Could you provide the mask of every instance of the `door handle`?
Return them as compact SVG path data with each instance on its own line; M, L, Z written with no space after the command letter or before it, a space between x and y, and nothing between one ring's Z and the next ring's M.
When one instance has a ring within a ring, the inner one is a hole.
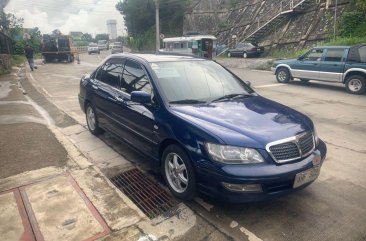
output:
M126 101L122 98L118 96L116 96L115 99L119 102L124 102Z
M113 101L114 102L118 101L115 99L116 98L108 97L108 99Z
M96 90L98 90L99 89L97 85L92 84L92 88Z

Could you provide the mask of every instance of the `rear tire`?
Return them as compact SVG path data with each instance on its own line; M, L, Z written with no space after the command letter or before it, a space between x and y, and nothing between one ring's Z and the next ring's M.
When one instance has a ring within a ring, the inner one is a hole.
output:
M287 83L289 82L291 77L290 74L289 70L286 68L283 67L279 68L276 72L276 78L279 83Z
M227 55L228 58L232 57L230 52L228 52Z
M195 197L196 191L196 182L194 170L192 166L191 160L182 148L176 145L169 145L164 151L162 158L162 170L165 181L173 195L183 200L191 200Z
M243 53L243 58L247 58L248 56L246 52Z
M311 80L307 79L301 79L299 80L303 83L307 83Z
M346 91L352 94L360 95L364 93L366 89L366 82L364 77L360 75L352 75L348 77L346 81Z
M96 136L102 133L103 133L103 131L99 126L99 124L95 110L95 109L89 102L86 107L86 112L85 110L86 116L86 120L89 131L94 135L96 135Z

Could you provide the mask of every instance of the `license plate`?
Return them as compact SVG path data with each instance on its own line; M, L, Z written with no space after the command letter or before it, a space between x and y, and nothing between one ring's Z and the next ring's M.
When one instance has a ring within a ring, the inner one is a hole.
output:
M316 166L312 168L297 174L296 173L295 180L293 186L293 188L296 188L301 186L314 180L319 176L320 170L320 166Z
M261 51L260 47L259 49L258 47L257 51Z

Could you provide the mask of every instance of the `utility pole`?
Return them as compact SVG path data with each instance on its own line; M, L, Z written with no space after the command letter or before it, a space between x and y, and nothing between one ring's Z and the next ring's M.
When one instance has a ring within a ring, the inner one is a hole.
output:
M159 0L154 0L156 9L155 18L156 16L156 53L158 53L160 48L160 38L159 34L160 36L159 23Z
M337 15L337 7L338 3L337 5L337 0L335 1L334 14L334 39L336 39L336 29Z

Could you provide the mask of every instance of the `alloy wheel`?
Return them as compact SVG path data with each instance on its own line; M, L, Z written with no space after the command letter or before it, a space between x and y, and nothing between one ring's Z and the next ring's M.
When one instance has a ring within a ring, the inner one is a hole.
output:
M87 122L88 126L92 132L93 130L94 132L96 124L95 115L93 108L90 107L90 105L87 109Z
M170 153L166 156L165 165L165 172L167 180L168 181L171 188L178 193L182 193L185 192L188 186L189 179L186 165L185 164L181 157L176 153Z

